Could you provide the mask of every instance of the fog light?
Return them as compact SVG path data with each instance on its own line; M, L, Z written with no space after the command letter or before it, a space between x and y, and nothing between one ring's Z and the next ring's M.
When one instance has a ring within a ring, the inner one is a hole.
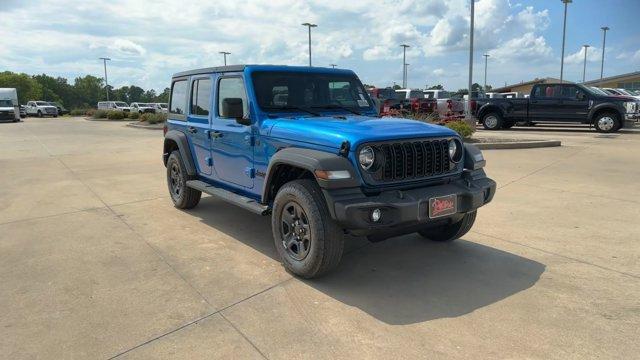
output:
M378 222L381 218L381 210L379 209L374 209L371 213L371 220L374 222Z

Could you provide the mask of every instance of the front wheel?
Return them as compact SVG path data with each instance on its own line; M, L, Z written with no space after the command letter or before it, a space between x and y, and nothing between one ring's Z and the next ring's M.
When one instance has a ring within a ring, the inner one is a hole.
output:
M477 211L471 211L473 212L466 213L462 219L455 223L418 231L420 235L427 239L439 242L449 242L458 239L466 234L472 227L476 218Z
M620 129L621 123L617 114L609 112L605 112L597 115L594 120L594 126L598 132L607 133L615 132Z
M502 128L503 120L500 114L493 112L487 114L483 116L482 122L485 129L490 130L498 130Z
M38 109L37 116L41 118L43 117L43 116L42 112L39 110Z
M277 194L273 205L272 218L272 231L276 249L284 266L289 272L304 278L312 278L320 276L333 269L339 264L343 250L343 232L329 214L324 197L315 181L306 179L292 181L282 186Z

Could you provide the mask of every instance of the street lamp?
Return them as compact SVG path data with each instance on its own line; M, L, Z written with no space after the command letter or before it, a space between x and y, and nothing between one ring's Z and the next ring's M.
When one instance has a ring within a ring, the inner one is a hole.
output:
M408 88L408 66L411 64L405 63L404 66L404 70L406 81L405 88Z
M588 49L591 46L587 44L585 44L584 46L583 44L584 52L584 57L583 74L582 80L583 84L585 82L586 72L587 53Z
M312 64L311 45L311 28L313 27L317 27L317 25L316 24L308 23L304 23L301 25L309 27L308 28L308 35L309 61L309 65L311 68Z
M604 63L605 51L606 37L606 33L610 28L606 26L600 28L603 30L603 38L602 53L601 68L600 81L602 81L603 75Z
M405 88L407 87L407 83L406 58L406 49L410 47L411 46L404 44L399 45L403 48L403 88Z
M468 89L468 102L469 106L467 106L467 117L471 119L471 103L472 97L473 61L473 56L474 34L474 12L475 0L471 0L470 5L470 28L469 45L470 43L469 50L469 66Z
M334 68L338 65L336 64L330 64L331 67Z
M219 53L223 55L224 61L224 66L227 66L227 55L228 55L232 54L230 52L220 51Z
M103 60L104 69L105 81L106 97L107 101L109 101L109 97L108 82L107 74L106 61L110 61L112 59L105 57L98 58Z
M483 55L485 58L485 63L484 80L484 90L487 91L487 65L489 54L485 54Z
M564 4L564 12L563 31L562 46L561 59L561 63L560 80L561 84L563 81L563 76L564 56L565 44L566 26L567 10L568 4L572 2L572 0L561 0Z

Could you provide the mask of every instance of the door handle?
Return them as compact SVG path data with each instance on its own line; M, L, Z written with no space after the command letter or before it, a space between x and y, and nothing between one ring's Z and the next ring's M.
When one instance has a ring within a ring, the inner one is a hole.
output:
M197 133L197 128L193 127L194 126L189 126L187 130L189 133L193 134Z
M219 138L223 137L223 133L219 131L212 131L211 134L211 138Z

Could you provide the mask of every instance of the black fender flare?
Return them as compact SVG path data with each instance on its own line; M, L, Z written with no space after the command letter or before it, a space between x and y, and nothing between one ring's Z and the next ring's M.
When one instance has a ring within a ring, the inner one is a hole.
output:
M320 187L324 189L330 189L356 187L360 185L354 168L350 161L346 158L337 154L318 150L288 147L278 151L271 157L265 176L265 181L262 194L262 202L267 204L269 197L270 186L277 169L279 165L289 165L310 171L314 176ZM316 170L332 171L347 170L351 178L345 179L326 180L318 178L315 174Z
M610 102L598 104L591 108L588 114L589 123L593 123L595 120L595 113L602 111L609 111L617 113L622 123L624 120L624 115L625 111L622 110L620 105Z
M488 113L492 112L496 112L501 116L504 118L504 109L498 105L492 103L488 103L480 107L477 112L477 116L478 120L482 123L483 121L483 117Z
M163 148L163 160L165 167L166 165L170 154L168 150L169 148L168 144L172 141L176 143L181 156L188 174L192 176L196 175L196 170L186 135L179 131L173 130L169 130L165 135L164 143Z

